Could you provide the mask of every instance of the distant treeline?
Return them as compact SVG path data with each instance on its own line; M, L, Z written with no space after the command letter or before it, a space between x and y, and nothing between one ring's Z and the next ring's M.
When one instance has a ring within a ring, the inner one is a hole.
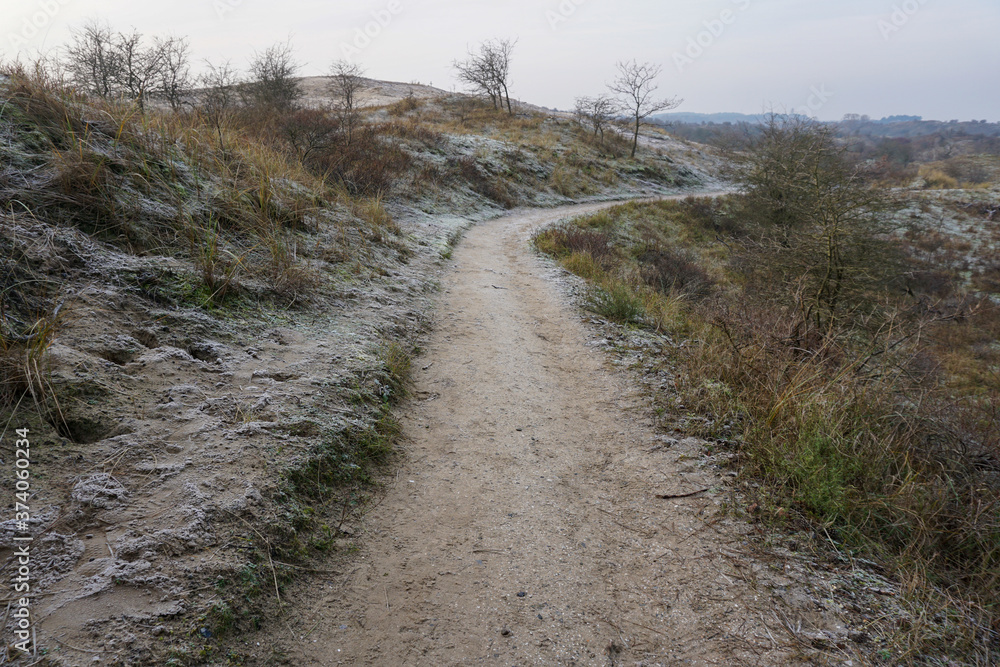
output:
M850 115L841 121L821 123L835 127L834 135L851 146L853 152L868 158L884 158L899 164L930 161L971 154L1000 154L1000 124L983 121L927 121L915 116L895 116L877 120ZM704 144L719 146L730 145L736 136L757 136L763 127L757 122L711 122L689 123L675 121L666 124L670 132L677 137Z

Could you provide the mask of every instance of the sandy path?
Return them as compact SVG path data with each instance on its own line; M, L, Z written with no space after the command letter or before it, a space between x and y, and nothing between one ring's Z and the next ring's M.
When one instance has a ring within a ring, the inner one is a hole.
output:
M766 629L758 621L764 604L742 579L725 544L740 540L738 526L712 520L719 502L718 478L696 465L698 444L689 440L662 448L626 375L609 367L603 352L587 346L587 329L551 279L558 274L530 252L530 230L566 215L600 208L591 206L524 212L477 226L455 251L455 268L447 278L432 340L417 364L415 399L403 408L408 460L386 497L365 519L364 547L353 572L300 598L286 646L292 665L611 665L736 664L740 657L753 664L787 664L788 657L772 652ZM685 499L665 500L655 497L710 488L714 490Z

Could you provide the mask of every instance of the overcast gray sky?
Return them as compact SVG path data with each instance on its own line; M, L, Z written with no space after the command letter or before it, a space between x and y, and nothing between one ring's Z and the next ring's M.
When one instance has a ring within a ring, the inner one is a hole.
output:
M451 63L483 40L495 37L518 37L513 68L513 92L521 99L548 107L571 108L575 96L600 93L614 74L616 60L633 58L663 64L660 92L686 100L678 111L760 113L764 108L802 112L824 119L838 119L848 112L872 115L912 114L940 120L1000 119L1000 0L465 0L364 0L356 3L312 0L173 0L147 3L134 0L0 0L0 51L6 56L48 50L68 41L70 28L92 17L106 18L116 29L135 28L144 33L187 35L196 58L226 59L243 68L254 50L291 37L304 74L324 74L333 60L347 55L362 64L373 78L426 83L450 90L455 86Z

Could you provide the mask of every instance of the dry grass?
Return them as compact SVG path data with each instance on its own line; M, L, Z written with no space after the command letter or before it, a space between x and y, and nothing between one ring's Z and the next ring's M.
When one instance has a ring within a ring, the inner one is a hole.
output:
M802 346L793 313L776 307L769 294L777 285L746 283L754 277L724 263L730 246L736 246L742 232L726 214L726 203L693 202L625 205L539 234L535 244L601 289L610 319L654 325L688 341L669 355L679 395L662 400L682 403L702 418L679 426L709 439L724 439L737 447L739 465L767 490L758 500L772 521L811 526L831 536L843 549L878 559L903 582L904 600L915 612L885 638L893 664L914 664L931 655L949 655L974 664L993 664L1000 653L1000 424L1000 356L994 344L1000 332L998 309L985 301L928 295L920 309L893 295L882 295L883 307ZM706 289L685 289L688 277Z
M0 205L30 209L41 219L74 226L136 254L164 254L189 261L203 284L202 303L218 306L240 291L242 281L254 280L272 287L275 295L296 300L309 294L320 279L307 257L317 248L307 237L321 232L321 221L330 220L329 203L338 200L357 220L356 231L339 234L340 255L351 256L358 242L381 241L386 234L398 234L398 228L381 205L384 194L408 163L402 151L383 140L378 128L364 127L356 131L348 152L337 142L324 144L304 158L300 147L284 140L277 117L251 108L239 109L213 123L199 113L140 112L132 105L81 98L42 70L7 69L5 121L16 139L4 149L14 168L37 175L34 179L12 178L13 170L0 175Z
M390 116L398 117L407 115L421 108L424 104L424 100L419 100L411 95L400 100L388 106L387 110Z
M39 319L25 332L18 336L5 331L0 337L0 408L6 409L15 407L30 396L35 405L42 405L49 392L46 356L52 341L58 328L58 317L44 317Z
M924 167L918 172L918 177L924 180L926 189L957 189L959 186L959 180L938 169Z

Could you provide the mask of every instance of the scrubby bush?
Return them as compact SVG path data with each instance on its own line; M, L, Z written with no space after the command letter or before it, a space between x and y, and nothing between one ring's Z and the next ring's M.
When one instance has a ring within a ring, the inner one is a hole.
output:
M286 111L294 107L303 94L295 77L300 65L295 61L292 47L290 41L273 45L263 51L255 52L250 63L248 79L239 87L245 102L252 106L267 108L279 112Z
M642 300L628 283L613 281L608 284L593 288L588 295L587 302L589 308L606 319L620 323L627 324L640 322L645 312Z
M883 240L887 221L884 195L872 182L870 174L852 162L835 139L830 128L808 121L771 115L758 135L749 136L741 151L734 153L735 175L741 187L741 214L750 226L750 234L741 239L740 266L756 275L747 278L764 285L781 285L780 291L768 290L778 305L797 313L796 330L803 341L842 326L849 326L873 313L872 292L893 278L892 248Z
M352 140L348 144L343 133L338 134L327 148L312 155L305 164L316 173L344 184L351 193L358 195L374 195L390 191L396 180L404 173L411 163L409 155L379 133L378 128L370 125L356 129Z
M507 209L514 208L518 203L518 197L511 187L501 175L492 173L486 168L480 165L474 156L467 156L459 158L453 162L453 168L455 175L475 192Z
M596 230L582 229L573 225L565 227L558 227L544 232L536 238L536 245L544 251L562 257L577 253L587 254L599 264L607 265L616 252L612 245L612 240L608 233Z
M397 117L404 116L422 107L424 102L411 94L398 101L391 104L386 108L390 116Z
M906 294L900 281L885 280L899 267L905 246L883 247L881 274L845 278L856 282L820 325L805 326L800 304L806 297L788 287L815 285L813 245L801 245L794 235L821 228L811 216L827 209L794 199L811 193L799 190L794 172L781 182L780 165L768 172L767 190L720 202L667 202L623 205L540 233L536 247L562 260L563 265L594 282L587 306L611 320L657 326L686 341L662 350L675 378L670 392L659 395L664 406L685 405L680 415L666 409L666 427L682 428L733 448L735 464L761 484L744 491L766 521L812 527L844 553L865 554L905 582L906 599L929 617L887 638L903 665L913 656L946 655L975 664L992 664L1000 653L996 634L1000 565L1000 380L995 369L1000 357L993 344L1000 333L1000 312L992 302L960 294L961 277L954 271L913 261ZM648 285L676 287L678 275L704 280L708 258L714 258L712 280L719 283L710 298L652 298ZM732 210L742 213L742 225L727 233L719 224ZM771 158L803 161L807 157L793 150L773 151ZM836 161L818 161L813 166L840 169ZM802 143L803 150L822 150L823 143ZM639 274L646 286L620 278ZM845 202L843 192L834 192L830 202ZM826 187L837 190L843 182L830 178ZM598 271L594 250L606 259ZM784 243L762 243L769 236Z
M705 270L698 264L696 256L689 252L654 246L642 249L635 257L639 263L641 277L646 284L664 293L679 292L685 294L703 296L711 291L712 281Z
M920 169L919 176L924 182L926 188L931 189L953 189L958 188L959 184L957 179L938 169L928 168L925 167Z

